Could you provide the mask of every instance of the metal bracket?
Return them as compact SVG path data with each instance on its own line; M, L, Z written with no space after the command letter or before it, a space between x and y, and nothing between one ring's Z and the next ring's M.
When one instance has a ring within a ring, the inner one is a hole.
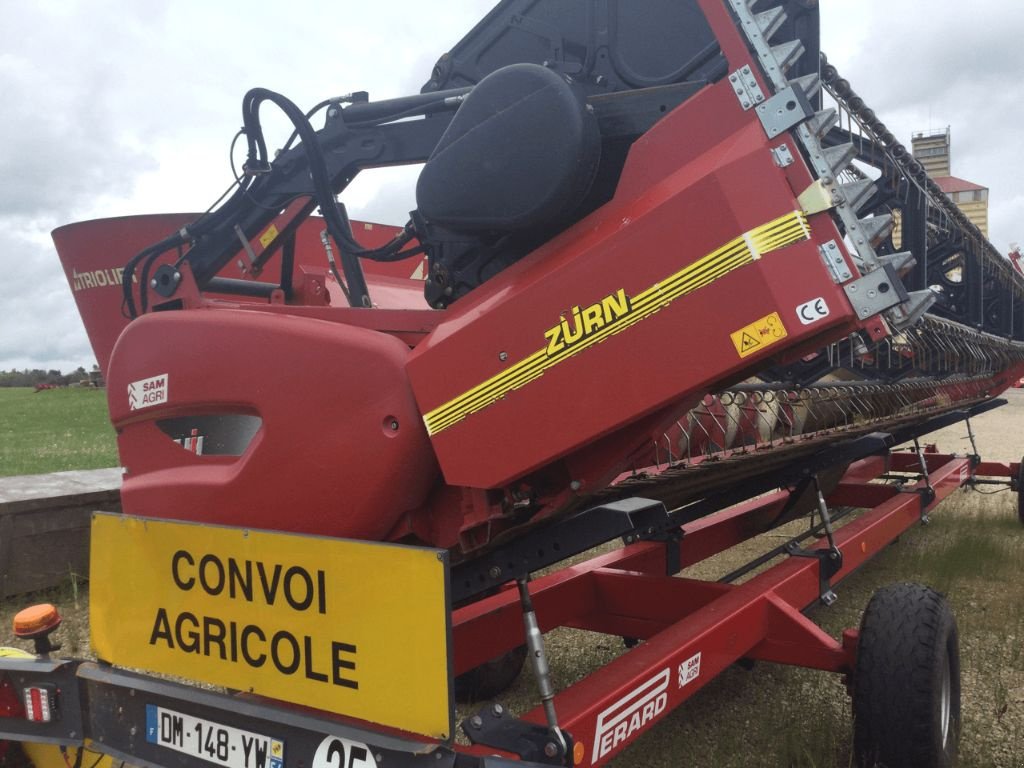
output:
M683 530L678 527L652 533L645 532L635 536L633 540L641 540L663 542L665 546L665 554L666 576L673 576L682 571L680 545L684 536Z
M569 735L563 731L567 747L565 751L553 740L550 730L545 726L520 720L512 715L499 704L494 704L482 708L461 723L462 730L473 744L480 744L518 754L524 761L554 765L565 765L567 756L572 754L573 746Z
M789 86L755 108L769 138L773 138L810 118L815 113L802 88L796 88Z
M770 150L773 160L778 167L785 168L794 163L794 157L788 145L784 143Z
M835 240L831 240L819 247L821 257L833 280L837 285L853 279L853 275L843 256L842 252Z
M743 110L746 111L765 101L765 97L749 65L745 65L729 75L729 80L735 92Z
M816 473L809 478L815 485L819 512L828 542L828 547L824 549L809 550L801 550L795 540L790 542L786 546L786 551L792 556L817 558L819 563L819 598L824 605L830 606L836 602L837 598L831 587L830 580L842 567L843 561L842 553L835 544L831 516ZM813 512L812 514L812 529L813 527Z
M153 278L150 281L150 288L160 296L164 298L170 298L177 290L182 278L181 272L177 268L170 264L164 264L157 268Z
M891 265L886 264L881 268L868 273L856 280L842 286L850 302L860 319L864 319L873 316L902 303L907 300L908 295L896 272Z
M834 544L826 549L802 550L796 542L790 542L786 547L787 553L791 556L817 559L819 563L819 599L825 606L830 606L836 602L837 597L831 587L830 579L843 567L843 557L841 552Z
M798 197L798 203L802 211L808 216L834 208L835 204L832 198L832 194L825 186L819 178L806 188Z
M663 503L635 497L604 503L544 526L539 526L508 542L475 558L452 566L451 581L453 602L462 602L482 594L508 581L525 577L529 574L621 536L632 536L635 541L640 532L656 533L668 527L668 513Z

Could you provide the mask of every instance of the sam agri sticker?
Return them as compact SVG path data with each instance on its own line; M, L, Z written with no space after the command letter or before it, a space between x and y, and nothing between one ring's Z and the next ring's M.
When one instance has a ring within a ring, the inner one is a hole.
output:
M678 665L678 687L682 688L698 678L700 674L701 652L699 652Z
M128 400L130 410L136 410L168 402L169 382L168 373L153 377L133 382L128 385Z

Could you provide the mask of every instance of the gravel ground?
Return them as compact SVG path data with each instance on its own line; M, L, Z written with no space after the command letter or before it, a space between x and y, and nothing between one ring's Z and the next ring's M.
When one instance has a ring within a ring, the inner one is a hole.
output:
M1019 576L1024 566L1024 531L1017 519L1016 494L961 493L943 503L929 526L913 529L838 588L839 601L831 608L814 608L809 614L835 637L846 627L858 625L863 607L876 588L894 581L921 581L945 592L957 616L961 635L964 722L960 766L1024 768L1024 587ZM758 663L752 671L731 667L680 708L667 716L611 764L617 768L637 766L852 766L849 698L838 675ZM554 683L564 688L625 651L619 638L571 630L558 630L547 635ZM1009 404L974 420L979 452L985 460L1017 461L1024 450L1024 390L1009 391ZM59 603L66 618L59 635L67 654L89 655L86 585L71 584L50 598ZM738 546L685 572L686 576L713 580L803 528L799 522ZM531 677L525 674L501 700L515 712L530 708L537 698ZM927 437L944 451L965 452L970 449L963 425L956 425ZM0 619L8 628L17 605L9 599L0 608Z

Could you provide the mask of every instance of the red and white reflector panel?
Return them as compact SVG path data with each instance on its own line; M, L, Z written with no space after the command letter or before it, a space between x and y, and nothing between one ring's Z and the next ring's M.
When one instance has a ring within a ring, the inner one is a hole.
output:
M30 721L47 723L52 721L54 712L54 702L56 690L52 685L29 686L23 689L24 697L25 718Z

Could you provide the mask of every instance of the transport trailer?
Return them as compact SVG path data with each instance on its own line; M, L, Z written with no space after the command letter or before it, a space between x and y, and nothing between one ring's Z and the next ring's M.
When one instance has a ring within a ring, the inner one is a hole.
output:
M34 760L85 763L83 745L124 762L171 767L304 768L423 765L604 765L732 662L756 658L846 674L855 710L855 754L860 765L950 766L961 727L956 623L942 597L922 586L888 587L869 602L860 628L832 639L801 613L810 604L833 601L835 584L964 485L1020 482L1020 467L921 449L920 437L1003 403L997 396L1024 374L1024 279L965 217L819 51L817 3L790 0L768 7L743 0L503 0L435 65L420 94L375 102L359 91L303 111L282 95L255 87L243 97L244 171L222 204L130 256L119 276L116 302L79 296L94 345L107 353L108 402L121 456L123 516L96 514L92 524L90 628L97 661L59 660L47 640L60 620L54 609L34 608L16 619L15 634L36 644L37 657L1 659L0 735L13 741L64 746ZM423 162L410 221L382 245L358 239L338 197L360 171ZM544 633L562 626L624 637L629 650L576 685L556 692L546 660ZM71 284L124 233L134 242L167 222L162 217L68 225L53 234ZM682 568L806 515L808 531L715 584L678 577ZM525 665L537 682L540 705L518 718L493 702L456 724L455 697L496 700ZM259 107L279 107L296 129L279 154L268 152ZM535 578L563 561L621 537L627 547ZM202 690L167 676L219 687Z
M59 624L55 609L37 606L18 614L14 632L35 642L37 653L0 657L0 736L22 742L39 765L48 765L61 754L38 745L61 745L64 758L82 765L81 750L140 765L247 768L401 766L604 765L730 665L742 660L769 661L843 674L852 700L856 760L863 765L950 765L955 758L960 725L960 670L955 620L943 598L927 587L903 584L881 589L869 602L860 625L832 638L802 612L812 605L835 601L834 586L907 530L924 523L950 493L979 484L1006 484L1019 493L1020 465L985 462L975 453L954 456L920 444L921 436L1005 403L995 400L894 431L835 442L793 465L669 512L662 503L637 498L615 501L531 532L478 559L451 566L444 551L223 528L198 532L189 524L96 515L93 568L103 574L91 597L95 650L111 663L58 658L48 638ZM556 692L547 668L543 634L561 626L622 637L630 649L574 685ZM758 534L809 491L817 508L807 530L716 582L682 578L678 572ZM480 689L499 690L513 681L525 659L538 685L541 705L517 718L494 699L457 724L470 744L454 740L453 680L470 673ZM370 715L361 720L330 714L333 689L360 694ZM228 692L216 692L124 669L125 664L232 685ZM530 574L619 537L625 546L532 579ZM846 470L826 495L817 479L836 465ZM373 653L389 652L388 675L373 677ZM97 560L111 545L136 547L131 553ZM361 603L358 593L378 580L387 584ZM783 559L740 584L733 583L781 555ZM373 647L398 635L398 651ZM124 591L127 582L148 596Z

